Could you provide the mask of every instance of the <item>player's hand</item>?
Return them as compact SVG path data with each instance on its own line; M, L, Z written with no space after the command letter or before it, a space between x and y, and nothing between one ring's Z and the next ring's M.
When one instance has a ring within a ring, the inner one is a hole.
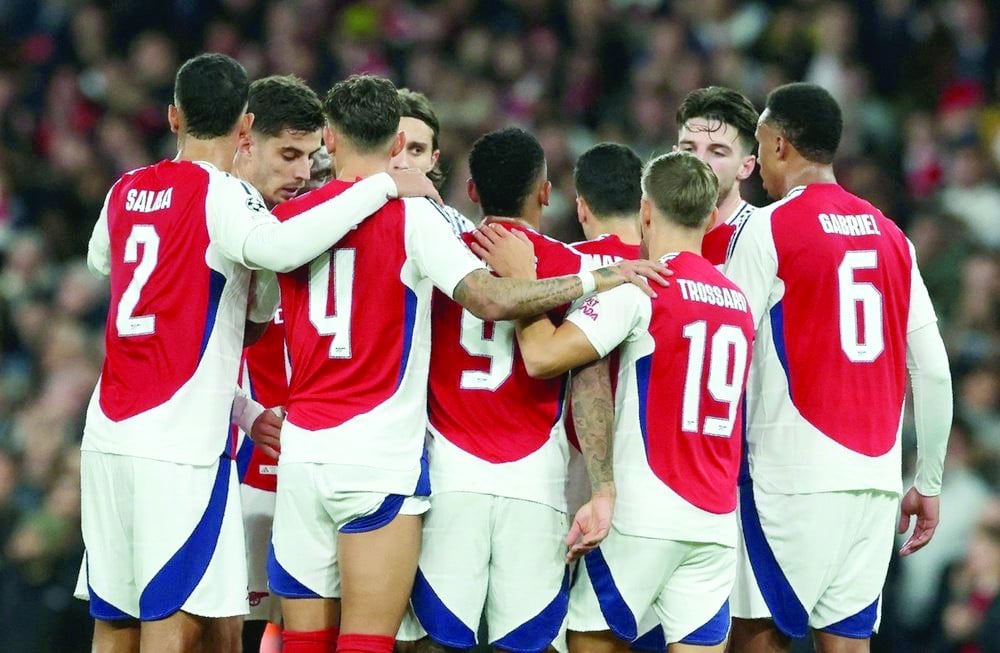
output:
M443 204L443 200L429 178L422 172L414 168L395 169L388 172L397 186L397 197L427 197L440 205Z
M897 531L901 534L906 532L910 528L911 517L916 516L916 524L913 532L900 549L900 556L905 557L914 553L930 542L939 523L940 498L937 496L929 497L919 494L916 489L911 487L904 496L901 503L900 516Z
M639 260L626 260L613 265L597 269L593 271L597 283L596 292L602 292L627 283L631 283L637 286L650 297L657 297L656 293L649 284L650 280L664 287L670 286L666 278L674 273L661 263L641 259Z
M260 414L251 426L250 436L256 446L260 447L262 451L271 457L277 459L280 453L280 431L284 420L283 416L276 413L272 408Z
M474 240L470 245L471 249L501 277L532 280L536 279L534 246L525 234L519 230L510 230L497 223L483 224L472 233Z
M571 562L585 555L598 547L603 540L607 537L610 531L615 501L614 489L593 494L589 502L584 505L577 511L570 529L565 539L565 544L569 549L566 555L566 561Z

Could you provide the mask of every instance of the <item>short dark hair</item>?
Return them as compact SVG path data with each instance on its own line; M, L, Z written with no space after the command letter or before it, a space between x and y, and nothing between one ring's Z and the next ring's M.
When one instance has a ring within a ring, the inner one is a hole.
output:
M540 143L533 135L518 127L508 127L485 134L475 142L469 155L470 173L479 195L483 212L488 215L507 217L518 216L522 211L525 200L545 170L545 155Z
M187 60L178 70L175 78L174 99L184 117L187 132L196 138L214 138L224 136L232 130L246 109L249 83L246 71L241 64L227 55L216 53L205 53Z
M677 151L659 156L649 163L643 173L642 182L643 192L660 214L672 222L688 228L699 228L704 226L718 200L718 180L711 167L689 152Z
M299 132L312 132L322 128L324 124L323 108L318 96L304 81L293 75L275 75L256 80L250 84L247 110L254 114L253 130L270 137L278 136L283 130Z
M322 104L327 120L361 152L369 153L386 148L397 133L402 110L402 103L395 85L386 78L369 75L352 75L347 79L337 83L329 90Z
M691 91L683 100L676 114L677 128L682 128L690 119L699 118L709 121L717 121L732 126L737 130L741 144L747 154L755 152L757 144L755 133L759 114L751 101L744 95L730 88L718 86L711 86Z
M574 180L577 194L585 200L596 217L633 215L638 212L642 193L641 183L642 171L642 161L634 151L627 146L615 143L601 143L586 151L577 161L574 173Z
M841 109L835 99L822 87L809 83L791 83L776 88L767 96L766 109L769 113L767 122L779 131L795 148L807 160L827 165L832 162L840 142L843 126Z
M440 150L439 144L440 122L429 99L422 93L406 88L402 88L398 90L402 105L402 117L410 117L425 123L432 131L432 150ZM439 188L444 183L445 175L436 162L434 167L427 174L428 178Z

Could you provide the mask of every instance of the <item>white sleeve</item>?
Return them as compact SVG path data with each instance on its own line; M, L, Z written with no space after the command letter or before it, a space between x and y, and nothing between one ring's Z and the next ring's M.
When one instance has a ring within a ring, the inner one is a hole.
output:
M909 246L911 258L911 289L907 328L907 332L910 333L923 327L936 322L937 318L925 284L919 270L914 246L907 240Z
M627 284L587 298L573 309L566 319L581 329L599 355L603 358L625 341L648 325L651 311L649 300L644 293L632 284Z
M252 398L247 390L237 386L231 413L231 423L238 426L249 438L253 424L256 420L266 409Z
M273 318L280 302L278 282L275 273L265 270L258 270L254 273L254 281L253 292L254 302L248 314L248 320L260 324L270 322Z
M936 324L930 323L909 332L907 336L907 364L913 393L915 424L918 451L914 487L924 496L940 495L945 455L952 422L953 404L951 379L946 350Z
M248 268L257 269L245 258L244 248L250 234L258 227L264 225L276 226L279 222L268 210L259 192L248 183L223 173L212 174L210 176L208 195L206 201L206 219L211 242L216 245L225 257Z
M211 220L209 224L211 237L229 258L249 268L289 272L309 262L331 247L362 221L376 212L397 193L396 185L388 173L380 173L364 179L342 193L282 223L278 222L264 207L259 195L247 185L237 181L246 191L240 202L230 199L225 207L218 207L214 234Z
M110 238L107 214L111 191L109 190L88 244L87 263L91 272L97 275L107 277L110 273Z
M777 255L770 224L771 211L759 210L748 218L733 236L730 246L730 255L722 269L723 273L743 291L748 300L755 326L759 328L764 313L768 310L770 297L774 287L777 270Z
M476 257L460 238L454 232L451 225L435 208L432 201L424 198L404 199L406 213L405 234L407 255L412 258L418 270L438 288L451 298L459 282L472 272L486 268L482 261Z

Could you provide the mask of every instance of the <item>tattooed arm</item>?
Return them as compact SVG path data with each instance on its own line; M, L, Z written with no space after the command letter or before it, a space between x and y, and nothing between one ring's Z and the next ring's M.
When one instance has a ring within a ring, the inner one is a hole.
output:
M569 549L566 559L573 560L596 548L608 536L616 497L612 460L612 444L613 406L609 363L606 357L581 367L573 373L571 383L571 396L574 424L592 488L592 499L578 510L565 541Z

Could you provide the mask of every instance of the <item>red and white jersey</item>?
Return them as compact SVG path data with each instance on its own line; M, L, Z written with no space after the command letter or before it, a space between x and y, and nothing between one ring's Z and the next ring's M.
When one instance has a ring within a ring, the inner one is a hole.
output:
M252 398L266 408L284 407L288 400L290 366L285 343L285 330L280 307L274 318L258 341L243 350L243 367L240 384ZM263 452L241 429L234 428L236 460L241 483L262 490L272 492L276 491L277 478L276 473L278 460Z
M714 265L719 266L723 265L727 259L732 236L753 212L757 208L742 200L733 212L733 213L706 233L702 242L702 256Z
M291 371L286 421L282 431L281 463L314 462L340 465L337 477L346 490L412 494L419 478L426 427L426 408L430 342L430 297L434 286L450 297L463 277L485 266L467 249L429 199L390 200L386 205L312 263L278 277ZM353 184L335 180L312 192L279 205L274 212L281 220L289 219L346 190Z
M906 382L906 333L936 321L911 245L899 228L870 203L849 193L836 184L813 184L792 189L782 200L756 211L735 235L724 273L745 291L759 331L748 388L748 453L751 478L765 491L785 494L868 489L901 492L900 430Z
M110 276L110 302L105 337L106 357L99 381L89 406L82 445L83 450L135 456L195 465L212 464L225 450L241 352L250 276L242 250L249 231L262 221L274 221L256 189L204 162L164 161L125 174L110 190L90 241L87 261L93 270Z
M565 511L566 468L568 452L561 419L566 376L552 379L532 379L527 373L516 342L513 321L484 322L438 291L433 300L432 319L434 341L431 358L428 408L432 438L429 451L431 483L436 493L454 491L475 492L534 501ZM506 223L508 228L522 232L533 242L539 279L579 273L582 263L580 254L567 245L518 224ZM560 321L566 310L552 312L552 318ZM465 234L466 244L473 239Z
M688 252L662 257L674 273L669 287L657 289L658 296L652 300L631 284L591 297L566 318L581 329L602 357L618 348L620 360L615 406L613 445L614 474L618 493L614 518L616 528L626 534L651 538L718 543L733 547L736 537L736 490L741 452L742 401L754 335L751 314L744 294L703 257Z

